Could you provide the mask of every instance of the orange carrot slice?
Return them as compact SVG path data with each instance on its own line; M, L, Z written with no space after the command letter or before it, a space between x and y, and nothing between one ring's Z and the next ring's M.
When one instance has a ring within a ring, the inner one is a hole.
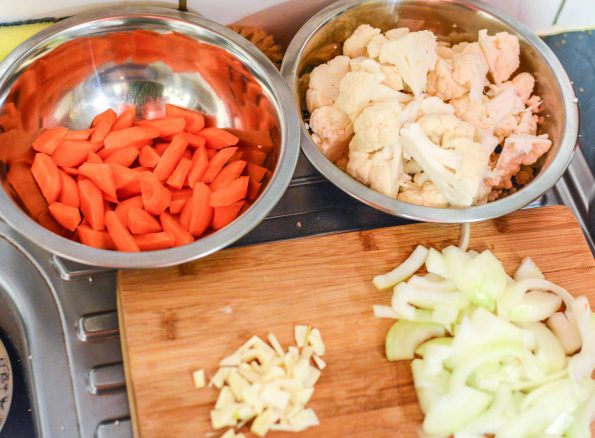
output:
M174 170L180 160L183 156L188 144L188 143L182 136L175 136L168 148L165 150L153 172L157 179L161 181L167 180Z
M89 163L101 164L104 162L102 158L96 153L92 152L89 152L88 156L86 161Z
M122 148L116 150L105 159L105 163L114 163L119 164L126 167L130 167L132 165L139 155L139 150L133 146Z
M68 132L64 138L64 140L76 140L83 141L88 140L94 131L94 127L89 129L79 130L72 130L68 131Z
M203 176L202 181L206 183L211 183L224 166L229 160L233 154L237 151L238 147L228 147L220 150L214 155L209 163L208 167Z
M167 249L173 247L176 241L174 233L170 231L164 231L166 232L148 233L148 234L133 236L138 246L141 251L151 251L156 250Z
M102 148L96 153L102 160L106 160L109 156L113 154L117 149L109 149Z
M266 153L262 151L254 149L248 149L244 151L244 158L250 163L251 163L255 165L262 166L266 159Z
M182 132L180 135L186 140L187 140L189 144L195 147L204 146L205 146L206 142L205 138L198 135L187 132Z
M138 157L140 165L144 167L153 169L157 164L161 156L156 149L150 146L146 145L142 147L142 148Z
M111 166L107 164L90 163L86 162L79 167L79 174L85 176L95 183L101 190L113 198L117 198L116 187Z
M185 158L189 160L192 160L192 155L193 155L191 151L192 150L187 149L184 153L183 158Z
M233 181L240 177L246 166L246 161L240 160L232 162L228 164L220 171L211 184L211 190L214 191L225 187Z
M227 206L218 207L214 208L214 211L212 225L213 229L217 230L223 228L234 220L238 215L245 201L238 201L234 203Z
M80 206L80 200L78 191L78 187L75 181L72 177L62 170L60 170L61 190L58 200L61 203L72 207L79 208Z
M41 153L37 153L31 167L31 172L48 203L53 203L58 199L61 189L61 182L59 170L54 161L48 155Z
M247 193L249 181L250 180L248 176L243 176L228 184L228 186L213 192L210 199L210 205L213 207L227 206L245 198Z
M191 229L190 228L190 222L192 211L192 195L186 202L182 208L182 209L179 216L179 221L182 226L187 230Z
M112 239L106 231L96 231L86 225L80 225L77 229L77 233L81 243L95 248L102 249L115 249Z
M114 211L120 220L123 224L127 224L128 220L128 211L134 207L139 208L143 208L143 204L141 196L136 196L125 200L118 204Z
M229 160L229 162L240 160L243 158L243 153L245 152L241 149L238 149L232 156Z
M189 201L192 205L190 216L189 231L193 236L198 237L202 235L208 228L213 218L213 209L210 204L211 191L207 185L201 182L195 184L193 190L192 197Z
M158 220L142 208L132 206L128 211L127 226L131 233L137 235L150 233L154 233L162 231L162 228Z
M40 225L49 230L59 235L64 235L65 229L55 220L53 216L50 212L49 209L45 209L35 218Z
M48 204L38 184L32 174L31 167L28 163L21 162L11 163L8 173L7 179L21 203L33 218L37 217L42 211L46 209Z
M148 120L144 120L137 122L137 126L150 126L155 128L160 131L160 137L179 134L183 131L186 123L186 119L182 117L165 117L167 118Z
M179 246L187 244L192 243L194 240L193 236L172 216L166 212L165 212L160 215L160 221L164 230L164 231L173 233L175 237L175 241L174 246Z
M171 139L170 141L166 143L164 142L157 143L154 147L155 151L160 155L158 156L162 156L165 151L169 146L171 142Z
M218 150L207 148L207 155L210 161L210 159L211 159L217 154ZM233 155L232 156L233 158Z
M196 182L201 180L209 165L209 160L205 146L199 146L195 151L192 158L192 163L191 167L187 176L189 185L192 188Z
M143 144L155 138L159 137L159 130L153 127L147 126L135 126L132 127L110 132L104 140L104 147L107 149L111 149L122 148L135 145L136 144Z
M145 172L140 175L141 197L142 195L143 204L146 211L154 215L160 215L169 205L171 201L171 192L166 188L162 184L153 173Z
M53 154L52 157L54 161L58 166L65 167L77 167L87 160L89 154L93 148L93 144L87 141L63 141L56 149Z
M195 133L201 130L204 126L204 115L199 112L184 108L181 108L171 104L166 104L166 113L167 117L185 117L186 123L185 130L191 133Z
M111 167L116 190L124 189L123 188L134 184L138 185L138 193L140 194L139 176L140 176L139 172L128 168L116 163L110 163Z
M183 187L184 183L192 165L192 160L182 157L179 162L175 169L171 175L167 180L167 184L173 188L179 190Z
M80 200L80 209L91 228L97 231L102 231L105 227L105 217L104 204L101 191L90 179L83 179L78 181L79 194Z
M250 163L247 166L247 173L251 180L258 183L261 182L264 177L267 173L267 169L263 167Z
M93 121L91 127L95 129L91 136L91 142L102 142L110 132L111 129L117 118L116 113L111 109L109 109L96 116Z
M209 127L201 130L199 133L200 136L205 138L207 147L213 149L220 149L237 144L239 140L238 137L223 129L218 128L214 127Z
M132 236L117 216L114 211L108 211L105 215L105 224L108 232L116 248L121 251L130 252L139 252L140 250Z
M192 190L180 190L172 193L172 199L169 208L169 212L172 214L179 214L184 206L188 200L192 195Z
M115 131L128 128L134 126L135 116L135 108L131 106L127 106L117 118L110 131Z
M262 185L263 184L255 182L251 180L250 180L248 188L247 198L251 200L253 200L257 197Z
M64 167L60 169L62 170L68 174L71 175L76 176L79 174L78 169L79 168L74 168Z
M36 151L46 153L44 154L52 155L56 149L63 140L68 133L68 129L64 127L57 127L53 128L47 129L40 134L33 142L32 146Z
M69 231L73 231L77 228L81 221L81 217L79 209L59 202L56 202L49 204L49 210L52 215L58 223Z

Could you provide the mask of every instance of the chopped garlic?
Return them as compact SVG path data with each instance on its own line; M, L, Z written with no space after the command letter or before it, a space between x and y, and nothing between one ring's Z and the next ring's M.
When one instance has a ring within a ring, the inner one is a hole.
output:
M211 421L213 428L218 429L232 426L239 429L251 420L251 433L262 437L270 430L298 432L319 423L315 413L305 407L314 393L313 387L320 377L321 371L326 365L320 356L324 354L325 348L319 331L309 326L297 326L294 331L297 347L289 346L286 353L277 338L271 333L267 337L270 345L257 336L252 337L237 350L220 362L221 367L211 379L210 385L221 390L211 414ZM230 429L221 438L239 438L244 436Z
M203 388L205 385L205 376L204 371L205 370L201 369L196 371L193 374L193 378L194 384L196 388Z

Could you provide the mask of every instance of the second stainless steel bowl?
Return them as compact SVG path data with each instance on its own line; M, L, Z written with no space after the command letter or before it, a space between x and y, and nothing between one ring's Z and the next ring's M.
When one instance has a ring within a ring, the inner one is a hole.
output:
M299 127L297 114L286 83L270 61L254 46L227 28L195 15L159 8L122 7L99 10L62 21L22 44L0 64L0 114L6 116L0 127L0 216L20 233L53 253L85 264L123 268L140 268L173 265L202 257L234 242L258 224L280 199L291 179L299 151ZM163 116L166 103L197 109L212 117L217 126L238 129L246 136L246 143L257 149L263 146L262 137L270 140L268 146L266 163L273 174L252 206L230 225L191 244L166 250L144 253L127 253L94 249L53 233L29 217L33 216L40 222L52 222L46 210L36 208L35 213L26 214L19 199L28 197L37 189L28 171L32 158L31 141L40 129L60 125L75 129L88 127L94 115L110 107L118 111L127 105L135 105L138 117L151 118ZM25 175L15 189L8 182L15 168Z
M543 98L544 103L540 114L546 117L539 131L548 133L553 142L542 169L532 182L514 194L491 203L467 208L434 208L410 204L387 197L365 186L337 167L318 150L302 120L302 150L319 171L342 190L361 201L386 213L423 221L455 223L479 221L504 215L523 207L540 196L555 184L569 165L575 148L578 132L578 110L572 86L561 64L547 45L521 23L482 3L461 1L405 0L348 0L335 3L313 17L300 29L290 44L283 62L282 71L292 90L294 99L299 108L305 112L305 94L308 85L303 78L317 65L323 63L342 53L342 44L360 24L366 23L385 30L397 27L407 27L412 30L431 30L442 40L454 42L477 40L478 30L487 29L490 34L505 31L518 36L521 47L521 71L531 72L536 78L536 93Z

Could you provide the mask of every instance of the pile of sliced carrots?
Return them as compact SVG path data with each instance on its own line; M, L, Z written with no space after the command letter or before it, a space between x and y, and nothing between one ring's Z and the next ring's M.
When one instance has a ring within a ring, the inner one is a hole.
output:
M118 115L110 109L96 116L90 128L76 131L61 127L46 129L32 142L36 152L31 168L32 175L48 205L49 212L58 224L73 233L73 237L82 243L97 248L134 252L165 249L190 243L209 232L223 228L235 219L258 194L268 171L263 165L263 159L249 159L256 151L245 151L238 147L239 137L226 130L214 127L205 127L205 116L199 112L167 104L165 118L148 120L136 120L134 108L127 108Z

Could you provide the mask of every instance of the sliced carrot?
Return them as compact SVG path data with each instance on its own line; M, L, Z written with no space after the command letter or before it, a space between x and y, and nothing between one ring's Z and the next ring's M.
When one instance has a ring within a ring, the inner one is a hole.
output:
M170 203L169 210L170 214L176 214L180 213L187 201L192 195L192 190L179 190L172 193L172 199Z
M117 118L116 113L112 109L108 109L94 118L91 127L95 129L91 136L91 142L99 142L103 141L109 133L111 129Z
M34 140L32 146L36 151L46 153L44 154L52 155L61 142L63 141L68 132L68 129L64 127L54 127L56 128L51 128L44 131Z
M209 160L211 159L217 154L218 150L207 148L207 155Z
M48 204L37 183L31 172L31 167L28 163L18 162L10 165L7 177L8 182L17 196L18 201L22 204L32 217L37 217L42 211L46 209Z
M105 213L103 200L101 191L90 179L80 179L78 183L81 211L92 229L96 231L102 231L105 227Z
M116 150L105 159L105 163L114 163L119 164L123 166L128 167L132 165L139 155L139 150L133 146L122 148Z
M106 231L96 231L86 225L79 225L77 229L77 233L81 243L95 248L102 249L115 249L112 239Z
M95 129L93 128L89 128L91 129L77 130L72 130L68 131L68 132L64 138L64 140L88 140L90 136L91 136Z
M253 181L254 180L250 180L248 188L247 198L251 200L253 200L257 198L259 192L262 185L262 183L258 183Z
M105 160L116 151L118 150L116 149L109 149L101 148L96 154L103 160Z
M192 211L192 195L186 202L182 208L182 209L179 216L179 221L182 226L187 230L191 229L190 228L190 222Z
M170 231L163 232L150 233L142 235L133 236L138 246L141 251L148 251L165 249L173 247L175 243L176 239L174 233Z
M175 136L167 149L165 150L153 172L157 179L161 181L167 180L174 170L180 160L183 156L188 144L186 140L180 136Z
M222 188L212 193L210 201L210 205L214 207L227 206L245 198L247 193L249 181L250 180L248 176L243 176L230 183L227 187Z
M105 224L108 232L116 248L121 251L130 252L139 252L140 250L131 234L117 216L114 211L108 211L105 215Z
M220 149L237 144L239 140L238 137L223 129L218 128L214 127L209 127L202 129L199 133L200 136L205 138L206 142L206 147L214 149Z
M111 167L116 190L119 190L123 188L134 184L139 185L139 178L140 174L136 171L128 168L116 163L110 163ZM140 185L138 191L140 192Z
M107 149L123 148L137 144L143 144L155 138L159 137L159 130L150 126L136 126L132 127L110 132L104 140L104 147Z
M87 160L87 157L94 147L92 143L87 141L67 141L65 140L57 147L52 156L53 159L56 164L62 167L77 167Z
M201 182L199 182L194 185L192 198L188 201L192 203L189 227L189 231L193 236L198 237L205 233L211 222L213 217L213 209L210 204L211 191L207 185Z
M117 118L111 129L113 131L129 128L134 126L135 116L135 108L132 106L127 106L121 113Z
M245 201L241 200L227 206L218 207L214 208L214 212L213 216L212 225L213 229L217 230L223 228L234 220L238 215Z
M77 176L78 176L79 172L78 173L78 168L62 167L61 170L62 170L68 174L70 175Z
M192 165L192 160L182 157L179 162L174 171L167 180L167 184L172 188L180 190L183 186L186 180L188 174Z
M64 235L65 229L55 220L53 216L48 209L44 209L36 218L37 222L45 228L59 235Z
M79 173L92 181L104 192L113 198L117 198L116 187L111 166L105 163L101 164L95 163L90 163L86 162L79 167Z
M73 232L77 228L81 221L81 217L79 209L59 202L55 202L48 205L48 207L50 212L57 222L62 226L68 230Z
M223 168L215 178L211 184L211 190L214 191L225 187L233 181L240 177L246 166L247 162L242 160L238 160L229 163Z
M158 143L154 146L155 150L159 155L160 156L162 156L165 151L169 146L171 142L171 139L170 142L162 142Z
M203 176L202 181L206 183L210 183L214 180L217 175L229 160L233 154L237 151L238 147L230 147L219 150L212 158L209 163L208 167Z
M89 152L86 162L91 163L97 164L101 164L104 162L102 158L96 153L92 152Z
M173 233L175 237L175 241L174 245L179 246L187 244L192 243L194 240L193 236L172 216L166 212L163 212L160 216L160 221L164 230L164 231Z
M59 170L54 161L48 155L41 153L37 153L31 167L31 172L48 203L55 202L59 197L61 190L61 182Z
M150 126L155 128L159 130L160 132L159 136L162 137L179 134L183 131L186 124L186 119L182 117L165 117L167 118L148 120L144 120L137 122L137 126Z
M62 188L58 199L60 203L73 207L78 208L80 207L80 200L78 191L78 187L76 183L72 177L62 170L60 170L60 174L61 186Z
M196 182L201 180L209 165L209 159L207 155L207 149L203 146L199 146L195 151L192 158L192 165L187 176L189 185L192 188Z
M184 108L181 108L171 104L166 104L166 115L169 117L185 117L186 123L185 130L191 133L195 133L201 130L204 126L204 115L199 112Z
M127 226L131 233L137 235L149 233L153 233L162 231L162 228L158 220L142 208L132 206L128 211Z
M138 157L140 165L147 168L154 168L157 164L161 156L154 147L146 145L142 147L142 148Z
M140 175L141 194L145 210L154 215L159 215L168 207L171 201L171 192L166 188L162 184L153 173L145 172Z
M229 160L229 162L240 160L244 157L243 156L244 151L240 148L235 152Z
M187 149L186 150L184 153L183 158L185 158L189 160L192 160L192 155L193 155L191 150Z
M207 143L205 138L198 135L187 132L183 132L179 135L181 135L187 140L189 144L195 147L203 146Z
M251 180L255 182L261 182L263 178L264 178L268 171L266 168L250 163L247 166L247 173Z
M127 224L128 220L128 211L134 207L139 208L143 208L143 204L141 196L136 196L125 200L118 204L114 210L116 214L120 220L123 224Z
M255 165L262 166L266 159L266 153L262 151L254 149L246 149L244 152L244 159L245 159L250 163L254 164Z

